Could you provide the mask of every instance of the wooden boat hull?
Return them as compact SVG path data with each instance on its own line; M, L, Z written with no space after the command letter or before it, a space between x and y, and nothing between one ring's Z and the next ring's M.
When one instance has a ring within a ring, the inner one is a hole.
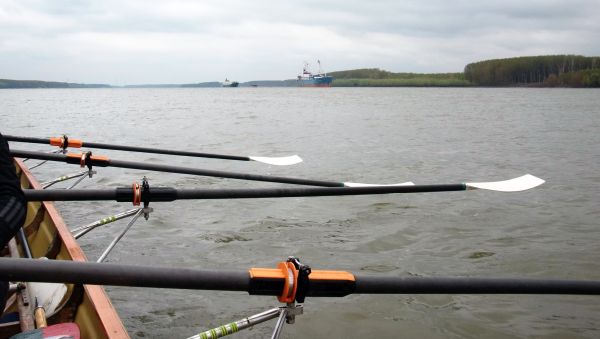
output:
M129 338L128 334L102 286L67 284L67 291L57 312L48 318L48 325L69 322L74 322L79 326L82 338ZM52 202L28 202L26 220L23 227L34 258L46 257L50 259L80 261L87 261L86 256L71 234L63 219ZM0 337L8 337L25 329L30 329L30 321L33 315L33 301L22 292L13 294L8 300L5 314L18 311L21 315L17 321L7 322L0 324ZM39 182L35 179L23 162L16 158L15 167L23 188L32 188L41 189ZM23 247L13 239L9 245L10 255L16 257L23 257Z

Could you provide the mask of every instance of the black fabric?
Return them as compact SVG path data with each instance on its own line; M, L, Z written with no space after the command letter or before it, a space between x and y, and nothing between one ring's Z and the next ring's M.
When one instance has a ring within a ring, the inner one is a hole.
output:
M15 168L11 157L10 156L8 143L0 133L0 197L5 197L14 196L24 202L25 200L23 193L21 189L20 184L15 172Z
M0 133L0 248L6 246L8 242L15 234L19 227L23 226L25 215L26 203L25 198L15 171L14 163L10 156L8 143Z
M17 176L15 170L14 163L10 156L8 144L0 133L0 249L5 247L9 241L23 225L26 215L26 201ZM9 285L8 281L0 281L0 316L4 309Z
M6 306L7 295L9 287L9 282L7 281L0 281L0 317L4 311L5 306Z
M21 226L22 228L26 215L26 209L25 204L14 197L10 197L7 199L0 199L0 248L4 248L15 235Z

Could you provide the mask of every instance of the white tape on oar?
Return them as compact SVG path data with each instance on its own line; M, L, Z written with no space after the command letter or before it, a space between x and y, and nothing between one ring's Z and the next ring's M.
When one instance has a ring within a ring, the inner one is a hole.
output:
M272 165L282 166L293 165L299 163L303 161L298 155L292 155L294 156L280 157L267 157L253 156L249 156L250 159L254 161L260 162Z
M412 182L408 182L393 184L373 184L359 183L345 182L343 183L345 187L370 187L389 186L412 186L415 184Z
M468 189L482 189L505 192L515 192L527 190L538 186L544 183L546 181L544 180L529 174L528 174L512 179L503 181L493 182L465 183Z

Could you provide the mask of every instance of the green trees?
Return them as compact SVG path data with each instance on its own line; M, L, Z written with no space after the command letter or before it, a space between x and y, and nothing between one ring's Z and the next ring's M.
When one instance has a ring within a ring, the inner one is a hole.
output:
M0 89L11 88L106 88L110 87L109 85L99 84L83 84L60 82L51 82L32 80L18 80L0 79Z
M574 55L552 55L548 56L536 56L489 60L468 64L463 71L466 79L480 86L517 86L521 85L528 86L567 86L572 87L595 86L597 76L596 70L600 70L600 57L589 57Z
M582 72L583 74L583 84L587 87L600 87L600 68L595 68L597 69L587 70Z
M469 86L472 84L465 79L463 73L440 73L432 74L410 73L393 73L388 71L377 69L357 69L355 70L343 71L328 73L334 77L333 86L338 87L426 87L458 87Z
M600 87L600 57L588 57L576 55L548 55L546 56L534 56L487 60L468 64L465 68L463 73L445 73L431 74L409 73L395 73L378 69L360 69L328 73L334 77L333 87L387 87L410 86L441 86L445 87L454 86L518 86L541 87Z

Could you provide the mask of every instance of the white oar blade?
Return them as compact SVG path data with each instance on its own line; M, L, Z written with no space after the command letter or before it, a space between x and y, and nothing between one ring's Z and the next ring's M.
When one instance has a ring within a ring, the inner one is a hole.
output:
M482 189L505 192L515 192L527 190L538 186L544 183L546 181L544 180L529 174L527 174L520 177L508 180L495 182L467 183L466 182L467 189Z
M303 161L298 155L292 155L294 156L280 157L268 157L252 156L248 156L251 160L272 165L282 166L293 165L299 163Z
M393 184L372 184L360 183L344 182L344 186L347 187L368 187L387 186L413 186L414 184L413 182L409 182Z

